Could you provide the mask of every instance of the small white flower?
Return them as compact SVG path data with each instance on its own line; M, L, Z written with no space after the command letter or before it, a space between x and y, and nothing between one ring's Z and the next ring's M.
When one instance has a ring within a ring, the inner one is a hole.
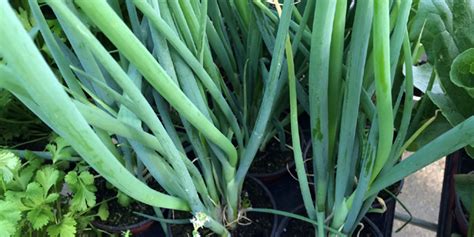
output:
M198 229L202 228L209 219L209 218L205 213L201 212L197 212L194 217L190 220L193 225L194 229L193 233L193 237L200 237L200 235L198 231Z

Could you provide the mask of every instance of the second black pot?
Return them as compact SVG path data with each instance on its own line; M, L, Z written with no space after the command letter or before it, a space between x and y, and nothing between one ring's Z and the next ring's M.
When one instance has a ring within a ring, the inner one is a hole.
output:
M250 225L239 225L236 231L232 232L232 236L251 237L272 237L276 231L277 226L278 222L277 216L271 214L250 212L246 216L250 221ZM276 209L276 204L274 198L272 194L264 184L259 180L251 176L248 176L245 184L244 185L244 191L250 186L257 189L262 191L261 195L263 199L261 202L267 203L270 205L264 208ZM168 232L170 237L178 237L185 236L188 234L190 235L193 229L192 225L188 224L189 225L175 225L177 226L168 225ZM257 195L253 195L249 189L248 191L248 197L253 207L257 208L263 206L252 204L253 198ZM176 219L189 218L189 213L175 213L175 217L178 216ZM271 218L270 223L262 223L259 221L262 216L267 216L264 218ZM180 234L172 233L177 230L180 230ZM211 232L207 233L201 234L201 236L206 236ZM171 212L169 218L173 216ZM249 230L242 230L249 228Z
M307 222L297 220L286 217L281 220L276 232L275 237L295 237L310 236L314 236L316 230L314 226ZM357 227L352 236L369 237L384 237L383 233L371 220L366 217L363 218L362 224ZM304 206L302 204L291 212L300 215L306 216L306 212Z
M403 186L404 180L398 182L391 186L387 189L392 195L385 191L381 191L378 196L381 197L385 203L386 209L384 213L367 213L366 216L369 220L379 228L383 234L384 237L392 237L394 219L395 215L396 202L396 198L391 195L397 196L401 193L401 190ZM376 201L372 204L372 208L376 208L378 209L382 208L382 205Z

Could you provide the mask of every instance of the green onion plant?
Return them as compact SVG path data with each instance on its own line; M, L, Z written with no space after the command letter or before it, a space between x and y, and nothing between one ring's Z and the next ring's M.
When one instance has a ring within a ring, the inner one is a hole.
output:
M393 184L438 159L472 142L474 121L471 117L435 139L404 160L399 161L405 149L420 132L415 132L412 138L407 135L412 116L413 98L412 48L417 47L417 42L410 42L408 35L408 23L413 1L366 0L356 1L307 0L303 13L303 19L298 26L309 39L305 41L295 36L289 37L286 47L288 70L293 149L297 172L306 211L308 216L316 227L315 236L350 236L370 208L378 193ZM290 59L293 55L291 42L298 42L310 49L309 60L308 80L304 81L309 103L309 115L311 123L312 157L314 191L308 184L308 176L299 141L297 100L304 91L297 91L294 63Z
M204 226L221 236L227 236L244 213L240 208L240 194L249 168L258 151L289 122L287 96L288 69L284 52L288 32L307 41L306 31L300 30L292 15L296 8L293 1L284 1L281 17L273 14L274 5L264 1L190 0L138 0L112 1L66 0L28 1L28 7L34 19L32 29L24 29L7 0L0 0L0 23L5 34L0 37L0 88L5 88L11 92L77 151L79 155L101 175L124 193L137 200L155 207L158 217L162 217L161 208L191 212L194 217L204 220ZM296 43L296 47L302 52L294 59L302 62L295 72L302 76L307 68L306 57L309 51L307 46ZM40 39L46 46L53 62L46 61L35 42ZM153 177L166 191L159 192L147 186L146 179ZM58 20L61 35L51 29L46 20L53 17ZM54 14L44 15L45 9L51 9ZM307 22L309 14L301 18Z
M290 124L297 173L308 218L273 210L265 211L295 217L317 225L316 236L345 236L352 233L380 191L441 157L474 141L474 120L470 118L438 137L405 160L398 162L408 140L407 135L413 105L412 44L407 36L407 24L412 6L412 0L303 0L299 1L227 0L44 0L27 0L35 25L25 29L7 1L0 0L0 25L3 33L0 39L0 87L10 91L78 152L82 158L113 185L132 198L155 207L157 217L162 218L161 208L188 211L207 228L221 236L228 236L246 210L241 210L240 195L249 168L258 151L286 125ZM309 113L315 189L309 187L301 148L298 115L304 112ZM53 31L48 24L43 11L50 7L59 24ZM41 38L54 62L46 61L35 42ZM163 187L164 193L147 187L146 181L151 176Z

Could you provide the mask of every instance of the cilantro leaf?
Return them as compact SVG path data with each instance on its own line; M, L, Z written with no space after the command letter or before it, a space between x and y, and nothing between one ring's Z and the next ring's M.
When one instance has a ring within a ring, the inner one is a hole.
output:
M125 207L129 206L132 200L131 198L124 193L120 191L118 191L117 197L117 201L121 206Z
M109 214L108 206L106 202L105 202L101 204L98 210L98 215L101 220L104 221L108 219L110 212Z
M0 237L7 236L11 236L15 234L18 221L21 219L21 212L17 206L14 203L6 201L0 200L0 231Z
M96 203L96 198L95 193L97 189L94 184L94 176L87 171L83 171L78 175L76 171L71 171L66 175L65 180L69 187L73 193L73 197L71 201L71 209L79 211L83 211L90 207L94 206Z
M14 173L16 169L20 163L18 156L9 151L3 150L1 151L0 152L0 174L5 182L8 183L13 180Z
M23 199L23 204L28 208L27 219L32 225L33 229L37 230L48 224L50 222L54 220L54 214L51 206L47 204L45 195L44 190L39 183L33 182L27 186L27 190L25 192L26 195ZM50 199L54 199L54 195Z
M76 233L76 221L70 216L66 215L63 219L59 224L51 225L47 228L47 231L50 237L74 237Z
M54 215L52 210L50 206L42 205L34 208L30 211L29 211L27 215L27 219L32 225L33 229L37 230L43 227L49 223L50 222L54 220Z
M52 155L53 164L54 163L59 160L70 158L72 155L73 151L69 144L68 144L64 138L60 137L55 137L54 142L47 145L46 148Z
M54 168L50 166L47 166L41 169L42 170L37 171L35 180L42 186L45 195L46 194L47 194L52 186L53 186L57 183L60 174L59 171Z
M31 182L33 183L28 184L25 194L26 194L23 202L24 202L26 206L32 207L32 208L36 206L41 205L44 199L44 192L40 184L36 182Z
M56 201L59 197L59 194L57 193L51 193L53 194L49 194L45 199L45 203L52 203Z

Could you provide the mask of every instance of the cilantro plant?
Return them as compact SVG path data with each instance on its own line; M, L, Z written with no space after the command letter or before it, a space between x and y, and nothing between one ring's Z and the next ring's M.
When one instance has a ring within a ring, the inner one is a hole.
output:
M47 163L32 153L26 153L25 162L21 162L19 157L10 151L2 150L0 154L0 181L1 185L0 196L0 222L1 236L23 236L27 234L31 236L40 236L44 235L65 237L70 236L75 236L91 229L90 223L96 216L104 220L108 217L107 206L102 203L96 203L94 177L84 165L78 165L66 174L61 168L66 161L58 159L52 164ZM57 149L53 149L53 158L65 154ZM95 211L96 206L101 206Z

